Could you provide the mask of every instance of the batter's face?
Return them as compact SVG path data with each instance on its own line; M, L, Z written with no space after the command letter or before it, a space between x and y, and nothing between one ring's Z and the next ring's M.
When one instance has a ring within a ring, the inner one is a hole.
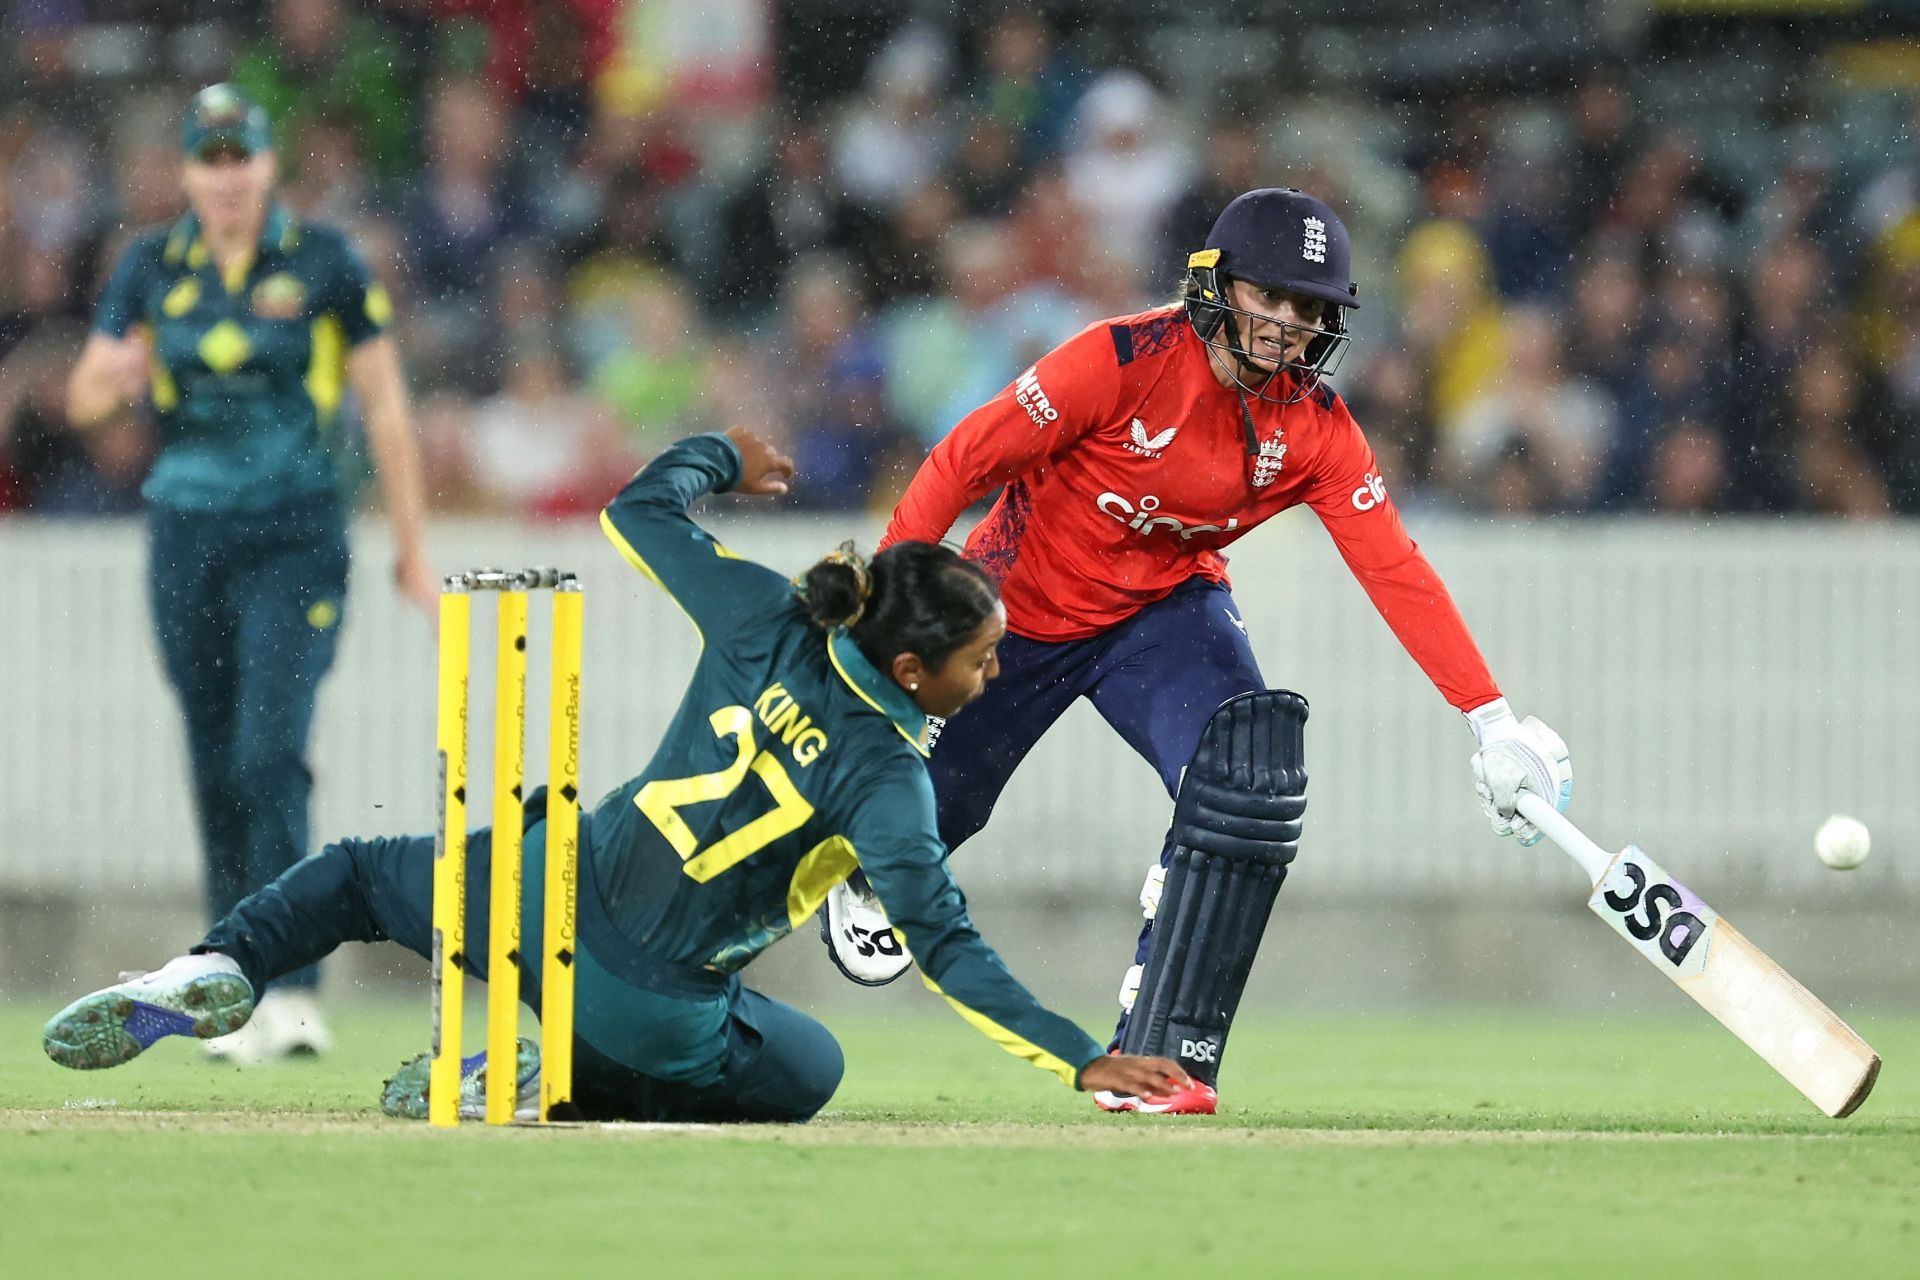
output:
M1006 633L1005 608L996 601L994 610L937 670L928 668L917 655L906 653L896 656L893 675L925 714L946 717L956 713L983 693L988 682L1000 674L997 646Z
M1227 320L1237 328L1241 346L1249 355L1251 364L1265 372L1275 372L1285 364L1302 362L1307 347L1325 321L1329 304L1317 298L1237 279L1229 281L1227 302L1250 315L1244 316L1229 313Z

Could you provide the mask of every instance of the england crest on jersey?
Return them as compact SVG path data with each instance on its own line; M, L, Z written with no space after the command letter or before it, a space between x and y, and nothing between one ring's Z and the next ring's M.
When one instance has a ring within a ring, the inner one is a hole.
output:
M1252 483L1254 487L1264 487L1272 483L1281 470L1287 446L1283 440L1276 438L1261 443L1255 461Z

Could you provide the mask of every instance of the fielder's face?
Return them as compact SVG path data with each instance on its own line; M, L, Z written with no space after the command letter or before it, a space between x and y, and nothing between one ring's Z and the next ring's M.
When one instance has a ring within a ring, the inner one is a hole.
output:
M266 150L249 154L242 149L216 147L188 159L183 166L183 181L188 201L205 228L216 236L235 229L249 227L263 218L278 173L274 153Z
M1230 322L1244 326L1241 345L1250 355L1254 364L1264 370L1276 370L1286 364L1301 362L1309 343L1323 325L1328 305L1323 300L1234 278L1228 286L1228 304L1250 314L1244 317L1229 315Z
M925 714L944 717L953 715L982 694L988 682L1000 674L997 646L1007 631L1004 607L996 603L994 610L938 670L924 671L919 680L919 688L910 692L916 703Z

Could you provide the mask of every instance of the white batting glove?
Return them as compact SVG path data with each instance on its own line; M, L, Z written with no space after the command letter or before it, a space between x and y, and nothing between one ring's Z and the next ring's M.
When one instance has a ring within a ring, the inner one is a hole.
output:
M1518 722L1503 697L1466 714L1481 746L1471 758L1477 797L1496 835L1516 837L1523 846L1532 846L1543 838L1539 828L1516 811L1518 797L1523 790L1549 800L1563 813L1571 798L1572 772L1568 750L1562 738L1534 716Z
M831 887L821 911L822 935L833 962L847 978L863 986L882 986L900 977L913 962L889 920L883 906L863 874L857 873L854 877Z

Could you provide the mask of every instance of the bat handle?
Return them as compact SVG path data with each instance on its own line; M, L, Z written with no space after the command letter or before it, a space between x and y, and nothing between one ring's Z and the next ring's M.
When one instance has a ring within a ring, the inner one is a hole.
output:
M1521 815L1536 825L1544 835L1581 866L1591 884L1599 884L1614 859L1613 855L1588 837L1550 802L1530 792L1522 791L1518 797L1516 806Z

